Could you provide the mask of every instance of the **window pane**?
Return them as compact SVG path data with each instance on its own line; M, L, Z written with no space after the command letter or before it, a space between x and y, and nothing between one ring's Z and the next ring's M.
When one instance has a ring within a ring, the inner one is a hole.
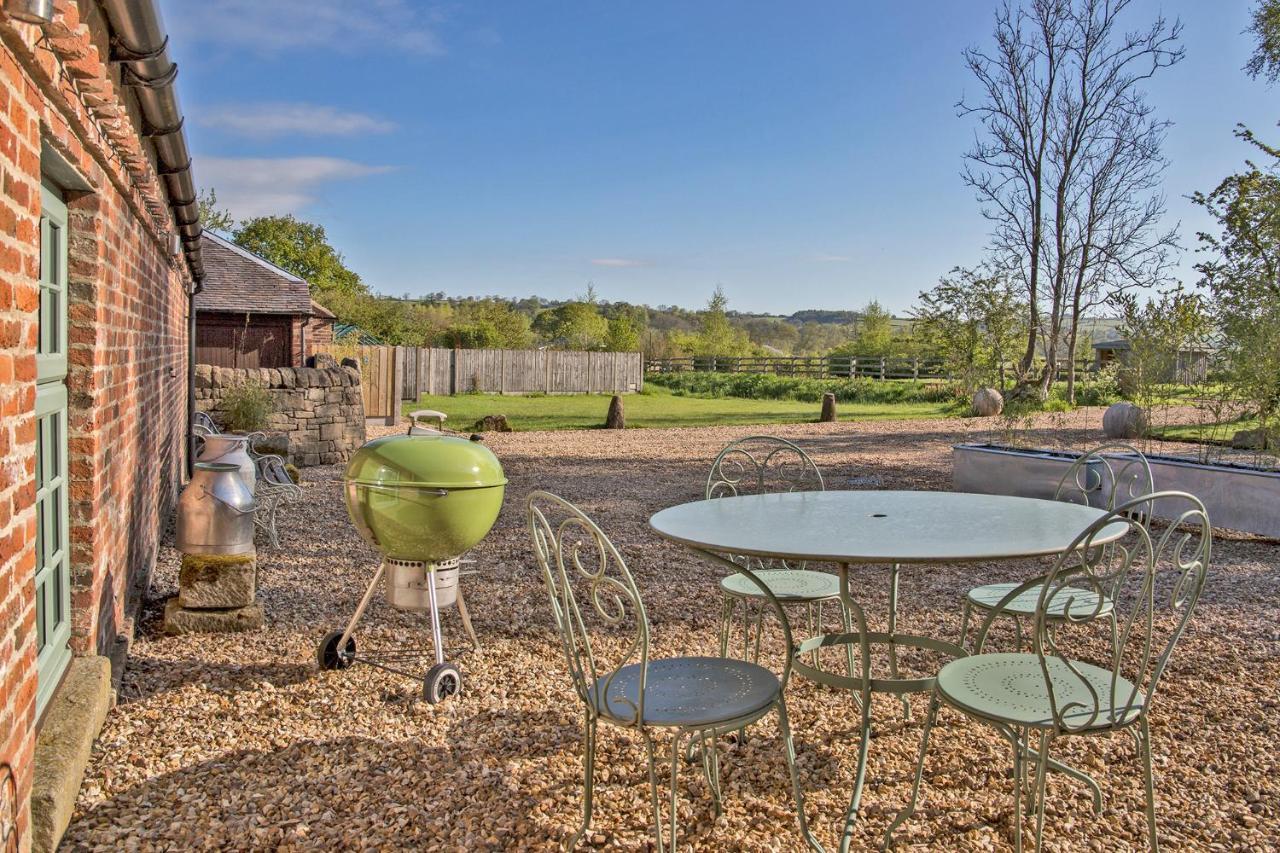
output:
M56 413L48 417L50 428L50 462L49 481L57 478L61 479L64 474L64 465L61 453L63 441L62 430L62 413Z

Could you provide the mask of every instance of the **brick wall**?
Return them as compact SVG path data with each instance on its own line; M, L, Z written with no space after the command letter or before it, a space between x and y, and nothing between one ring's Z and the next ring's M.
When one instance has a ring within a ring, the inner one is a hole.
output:
M19 850L30 848L29 801L35 728L34 545L34 415L39 263L38 244L42 142L56 150L91 189L69 195L69 449L73 649L78 653L100 653L122 628L129 585L150 573L159 530L174 497L183 461L187 270L168 250L167 231L173 226L150 154L140 135L136 104L119 84L118 71L106 62L109 33L93 0L58 0L56 21L43 31L0 16L0 734L0 763L11 765L16 785Z

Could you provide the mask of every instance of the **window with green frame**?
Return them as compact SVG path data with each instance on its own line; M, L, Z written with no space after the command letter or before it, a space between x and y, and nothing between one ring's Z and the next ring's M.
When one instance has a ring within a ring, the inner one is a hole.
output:
M37 714L42 713L71 659L69 640L71 631L69 562L67 450L67 392L65 382L67 371L67 209L60 189L47 180L43 183L40 229L40 287L36 411L36 564L34 582L37 624Z

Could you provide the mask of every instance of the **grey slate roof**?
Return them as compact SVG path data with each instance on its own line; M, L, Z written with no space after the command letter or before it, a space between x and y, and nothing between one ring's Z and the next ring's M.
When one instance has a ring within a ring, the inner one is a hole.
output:
M202 234L202 253L206 275L203 290L194 297L197 311L219 311L298 315L309 316L314 312L307 282L227 240L205 230Z

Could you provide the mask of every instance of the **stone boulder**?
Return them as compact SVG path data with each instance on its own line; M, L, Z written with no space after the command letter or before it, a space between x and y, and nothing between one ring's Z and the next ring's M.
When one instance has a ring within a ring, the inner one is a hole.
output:
M309 358L308 366L319 369L335 369L339 366L337 360L333 355L326 353L317 353Z
M1103 416L1103 431L1105 436L1112 439L1129 439L1140 438L1146 433L1148 426L1148 419L1145 411L1133 403L1123 401L1115 403L1108 407Z
M503 432L508 433L513 431L504 415L499 414L497 415L487 415L477 421L473 428L478 432Z
M606 429L625 429L625 417L623 403L620 396L614 395L611 399L604 425Z
M1252 429L1235 431L1231 440L1231 446L1236 449L1263 451L1275 448L1280 446L1280 438L1273 434L1268 434L1266 429L1260 427Z
M971 403L974 414L981 417L993 417L999 415L1003 411L1004 401L1003 395L996 388L984 387L974 393Z

